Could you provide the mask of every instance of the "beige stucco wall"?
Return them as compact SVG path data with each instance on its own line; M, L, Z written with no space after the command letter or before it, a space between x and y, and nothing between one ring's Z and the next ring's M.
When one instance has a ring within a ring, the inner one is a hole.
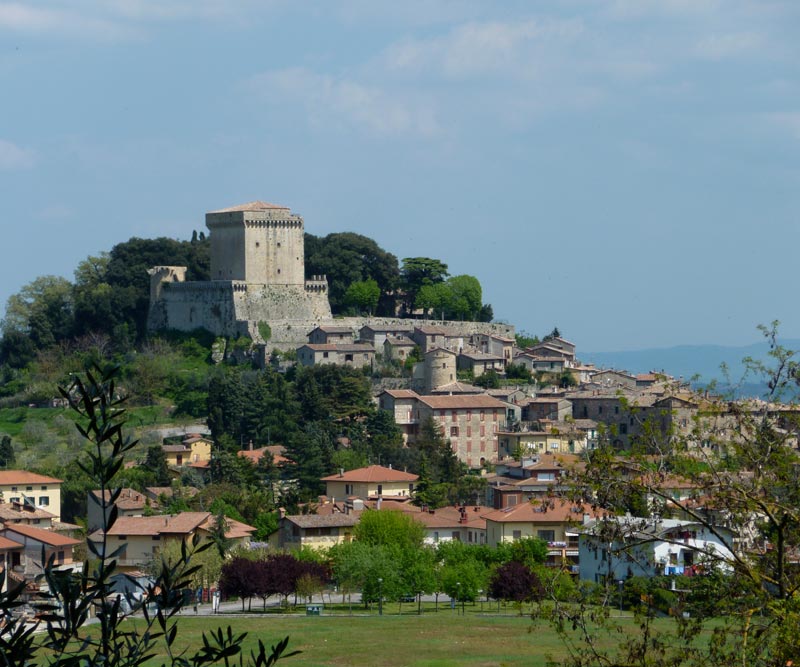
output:
M414 494L410 486L414 484L413 482L399 482L393 481L380 483L380 490L378 483L334 481L326 481L326 496L338 499L344 499L350 496L356 496L362 498L374 497L380 495L384 497L397 496L408 497Z
M23 496L27 497L33 501L36 507L55 515L55 520L60 521L61 503L61 485L52 483L38 483L34 484L16 484L0 485L0 493L4 502L12 502L17 501L22 502Z

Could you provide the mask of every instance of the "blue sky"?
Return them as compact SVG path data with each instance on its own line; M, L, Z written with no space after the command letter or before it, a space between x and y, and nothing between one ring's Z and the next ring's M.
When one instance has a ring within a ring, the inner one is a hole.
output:
M744 344L757 340L756 324L781 319L784 336L800 338L796 267L800 238L800 3L793 0L629 0L502 3L436 0L309 2L270 0L41 0L0 4L0 211L3 220L0 262L0 303L40 274L71 275L79 260L133 236L186 238L203 227L204 211L258 199L284 204L304 216L307 231L319 235L342 230L366 234L399 257L426 255L442 258L452 272L478 275L497 316L533 333L547 333L555 324L583 350L613 350L692 343Z

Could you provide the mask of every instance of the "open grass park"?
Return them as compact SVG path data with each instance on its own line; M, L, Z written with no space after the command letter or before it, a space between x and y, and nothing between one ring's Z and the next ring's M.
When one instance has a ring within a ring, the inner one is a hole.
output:
M467 609L465 616L458 609L440 608L439 613L428 610L421 615L404 611L398 615L396 605L388 605L381 617L375 608L370 612L355 608L351 616L347 609L323 610L319 617L301 614L227 614L215 616L194 616L189 609L179 621L178 650L188 649L191 654L202 645L201 635L205 631L230 625L236 633L247 632L242 648L247 653L256 646L259 639L269 646L286 636L290 637L289 650L300 650L301 654L279 661L287 667L357 667L374 666L397 667L446 667L473 666L536 667L548 664L548 658L559 664L566 656L564 645L546 621L533 621L510 606L502 610L500 614ZM629 618L631 632L635 628L633 619ZM148 664L157 665L163 661L155 659ZM129 621L141 624L141 620Z

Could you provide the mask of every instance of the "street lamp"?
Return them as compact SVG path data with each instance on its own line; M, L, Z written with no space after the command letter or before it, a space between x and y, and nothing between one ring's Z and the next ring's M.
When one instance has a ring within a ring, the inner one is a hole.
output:
M379 614L381 617L383 612L382 599L382 586L383 580L382 578L378 578L379 594Z
M457 581L456 585L457 589L456 602L457 604L460 597L461 599L461 583Z
M624 582L621 578L618 582L619 592L619 596L620 616L621 616L623 612L623 592Z

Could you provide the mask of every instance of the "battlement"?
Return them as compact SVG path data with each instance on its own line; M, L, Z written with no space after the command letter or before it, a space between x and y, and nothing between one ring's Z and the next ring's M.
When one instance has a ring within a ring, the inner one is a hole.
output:
M328 283L325 275L313 275L311 278L305 281L305 290L308 292L322 292L326 293L328 290Z

